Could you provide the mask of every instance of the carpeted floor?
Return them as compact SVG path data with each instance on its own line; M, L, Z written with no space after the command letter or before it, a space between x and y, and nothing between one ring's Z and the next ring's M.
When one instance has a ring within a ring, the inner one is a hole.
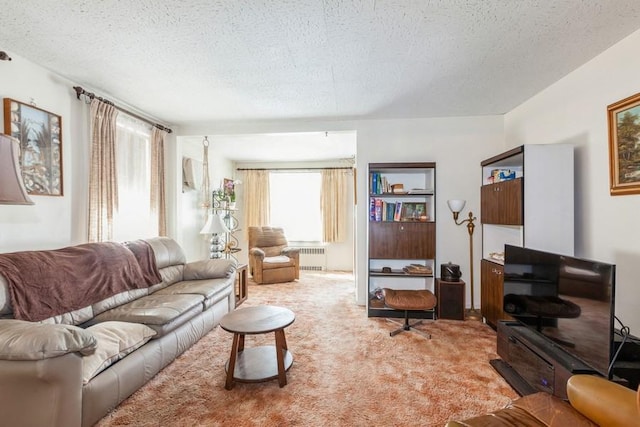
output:
M517 395L487 362L496 356L496 334L490 327L475 321L428 320L421 328L431 333L432 340L407 331L391 338L388 332L396 327L384 319L367 317L365 308L355 304L353 275L346 273L303 272L298 282L272 285L249 284L249 299L238 309L263 303L288 307L296 314L296 321L286 329L287 344L295 360L287 375L288 385L279 389L277 380L261 383L237 383L232 391L224 390L225 374L224 365L230 353L232 335L217 327L97 424L99 427L118 426L366 426L441 426L451 419L459 419L501 408ZM273 334L246 337L246 347L274 343Z

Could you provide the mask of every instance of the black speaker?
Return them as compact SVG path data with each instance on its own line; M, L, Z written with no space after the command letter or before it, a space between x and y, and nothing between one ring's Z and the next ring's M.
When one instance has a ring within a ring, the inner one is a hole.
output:
M436 279L437 313L438 318L441 319L464 320L465 282L460 280L456 282L445 281L440 279Z

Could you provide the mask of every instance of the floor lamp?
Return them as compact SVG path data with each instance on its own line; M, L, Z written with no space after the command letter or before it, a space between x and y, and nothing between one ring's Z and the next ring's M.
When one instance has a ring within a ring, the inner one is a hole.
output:
M473 245L473 235L475 227L474 221L477 219L470 210L468 218L461 221L458 221L459 214L465 206L466 202L465 200L453 199L455 200L448 200L447 203L453 214L454 222L458 225L467 224L467 228L469 236L470 269L470 284L471 308L465 311L465 318L471 320L481 320L482 317L479 311L475 309L474 300L474 290Z

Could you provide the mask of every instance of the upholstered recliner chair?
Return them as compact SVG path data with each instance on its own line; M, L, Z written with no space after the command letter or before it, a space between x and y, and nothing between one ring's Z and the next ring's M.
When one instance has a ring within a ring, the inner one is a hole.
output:
M254 281L258 284L277 283L293 281L299 278L299 249L295 248L289 248L283 229L274 227L263 226L261 227L249 227L249 269Z

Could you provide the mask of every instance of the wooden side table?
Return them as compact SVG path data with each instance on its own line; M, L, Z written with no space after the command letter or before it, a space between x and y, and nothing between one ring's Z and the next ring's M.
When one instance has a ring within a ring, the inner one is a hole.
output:
M438 300L437 307L437 317L441 319L465 320L465 282L461 280L456 282L448 282L440 279L436 279L436 296Z
M239 264L237 267L237 274L235 284L235 306L237 307L248 298L248 285L247 268L247 264Z
M295 314L287 308L267 305L262 305L235 310L225 315L220 322L220 327L226 331L233 333L233 338L231 354L229 360L226 364L226 377L225 388L230 391L236 382L257 382L266 381L277 378L281 388L287 384L286 371L292 366L293 357L287 346L284 329L295 321ZM245 348L245 336L269 333L274 331L275 339L275 346L267 345L250 348Z

